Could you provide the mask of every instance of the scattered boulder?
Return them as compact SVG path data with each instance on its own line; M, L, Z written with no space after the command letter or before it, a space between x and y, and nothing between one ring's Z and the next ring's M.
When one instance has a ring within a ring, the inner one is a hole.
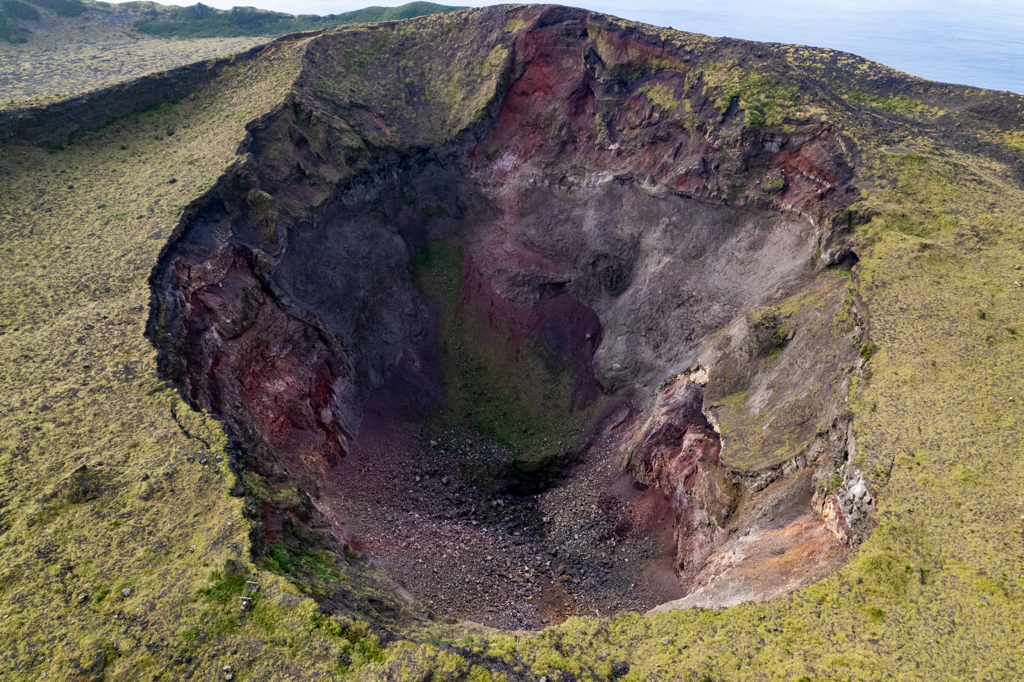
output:
M107 478L102 472L90 468L85 464L77 469L64 481L58 485L57 495L72 504L78 504L92 500L100 496Z

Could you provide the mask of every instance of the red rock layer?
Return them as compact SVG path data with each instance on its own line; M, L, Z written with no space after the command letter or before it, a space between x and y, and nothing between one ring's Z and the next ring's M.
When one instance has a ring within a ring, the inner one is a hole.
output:
M248 441L271 448L293 472L310 478L344 453L351 436L339 422L340 411L336 413L336 384L346 373L344 354L318 329L284 310L278 301L255 276L251 253L243 247L227 246L197 263L180 256L169 269L181 310L187 344L192 349L190 361L183 364L182 384L187 395L203 409L227 418L231 427Z
M627 446L628 470L641 482L659 487L671 501L675 513L676 567L682 586L685 591L712 554L724 542L726 521L736 504L736 486L726 480L719 466L722 439L703 413L704 388L708 375L702 371L691 375L679 376L661 389L644 422L639 425Z

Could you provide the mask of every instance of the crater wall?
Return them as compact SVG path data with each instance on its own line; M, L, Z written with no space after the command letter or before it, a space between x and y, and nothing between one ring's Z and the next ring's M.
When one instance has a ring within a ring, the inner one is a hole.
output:
M414 40L396 23L365 31L331 31L311 41L296 88L273 113L249 125L245 162L230 169L207 194L191 206L152 274L153 304L148 332L159 350L162 370L193 403L217 415L243 443L254 467L279 483L291 481L319 499L334 466L359 442L364 406L396 376L403 377L402 419L413 423L448 404L453 355L437 342L448 312L470 310L497 341L483 341L483 358L526 377L528 356L537 358L537 383L555 385L564 367L571 367L572 391L540 391L531 409L580 415L593 402L615 398L630 407L615 465L637 481L660 490L673 509L675 571L685 592L743 563L714 557L754 524L765 504L756 496L787 475L789 483L769 489L778 504L800 509L771 520L825 525L824 508L842 510L837 497L819 484L848 458L844 401L865 329L855 318L837 326L834 315L845 306L841 275L829 270L854 198L854 146L815 116L795 113L784 124L753 116L721 92L707 56L595 14L562 8L488 8L471 27L460 14L434 20ZM433 243L459 252L458 287L440 297L425 290L420 273L438 271L422 257ZM802 576L818 575L839 559L855 532L833 514L831 539L807 554ZM570 478L599 431L543 455Z

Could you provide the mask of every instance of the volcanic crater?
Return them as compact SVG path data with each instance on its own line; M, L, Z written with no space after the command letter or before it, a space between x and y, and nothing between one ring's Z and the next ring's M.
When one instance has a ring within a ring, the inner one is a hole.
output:
M539 628L574 615L695 606L715 607L770 598L819 578L840 564L870 528L873 498L854 464L856 443L845 401L869 346L866 309L845 285L857 258L843 236L862 218L854 211L856 146L812 113L798 111L799 93L775 82L758 86L793 109L783 122L769 105L744 110L717 79L714 62L681 44L579 9L533 7L481 9L470 32L425 24L411 41L397 24L314 35L296 85L273 112L251 123L237 163L188 209L153 271L149 336L159 351L160 370L192 404L218 417L235 442L246 495L265 535L253 546L337 548L388 571L398 593L439 618L510 628ZM800 74L766 51L762 60L800 84ZM724 42L713 59L720 65L732 58ZM254 497L258 484L286 494Z

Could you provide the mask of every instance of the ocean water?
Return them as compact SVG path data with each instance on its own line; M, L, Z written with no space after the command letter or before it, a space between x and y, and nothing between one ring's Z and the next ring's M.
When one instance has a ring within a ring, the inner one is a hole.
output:
M563 4L579 6L636 21L716 36L724 36L761 41L800 44L846 51L927 79L1024 94L1024 0L694 0L689 2L645 0L566 0ZM261 8L294 13L329 14L357 9L370 5L400 5L409 0L249 0ZM484 0L435 0L444 4L481 6L495 3ZM206 4L224 8L249 3L244 0L205 0Z
M588 8L642 22L716 36L824 47L852 53L926 79L1024 94L1024 0L724 0L672 3L637 0L629 3L597 0L585 4Z

